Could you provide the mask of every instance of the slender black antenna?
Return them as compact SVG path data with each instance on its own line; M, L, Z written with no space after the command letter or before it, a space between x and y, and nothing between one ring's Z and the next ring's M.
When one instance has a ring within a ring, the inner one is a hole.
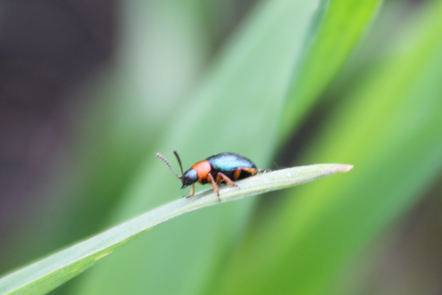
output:
M179 156L177 152L175 150L174 153L177 158L181 169L182 175L184 175L184 173L181 161Z
M181 179L181 175L180 177L165 157L159 153L154 154L163 161L172 171L178 179ZM179 160L179 162L181 167L181 162ZM181 170L183 170L182 167L181 168Z

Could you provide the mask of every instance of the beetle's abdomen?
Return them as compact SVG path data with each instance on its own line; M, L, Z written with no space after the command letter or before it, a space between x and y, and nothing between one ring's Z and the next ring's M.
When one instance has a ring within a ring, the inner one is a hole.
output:
M212 174L216 175L217 172L221 172L225 174L229 178L233 179L233 173L239 168L256 168L253 162L246 158L240 155L231 153L224 153L218 154L207 158L212 167ZM242 172L238 179L247 178L245 177L252 176L246 172Z

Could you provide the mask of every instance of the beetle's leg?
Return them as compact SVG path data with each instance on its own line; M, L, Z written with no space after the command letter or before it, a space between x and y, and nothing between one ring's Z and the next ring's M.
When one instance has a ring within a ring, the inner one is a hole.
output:
M189 198L193 196L194 196L195 192L195 184L193 184L191 190L190 195L184 197L186 198Z
M220 202L221 202L221 200L218 187L211 173L209 173L207 179L209 181L210 181L213 187L213 189L216 193Z
M231 179L221 172L218 172L217 175L217 180L222 178L227 184L233 187L235 187L239 188L239 186L234 183ZM219 183L218 180L217 182Z
M195 184L193 184L191 190L190 196L194 196L195 194Z
M241 171L244 171L250 173L252 175L254 175L258 173L258 169L254 168L238 168L233 174L233 180L237 180L239 177L241 173Z

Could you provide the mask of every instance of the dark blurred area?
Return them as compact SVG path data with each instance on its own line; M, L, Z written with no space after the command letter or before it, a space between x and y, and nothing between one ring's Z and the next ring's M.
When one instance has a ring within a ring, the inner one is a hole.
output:
M440 250L442 243L442 238L440 234L434 234L442 232L442 218L440 214L442 207L440 195L442 184L440 180L425 196L408 216L404 223L397 226L382 237L381 242L372 252L376 259L372 260L368 278L360 294L418 294L422 292L426 294L442 294L442 257Z
M0 5L0 175L0 248L22 218L29 214L29 210L37 201L33 193L46 178L61 147L67 143L69 134L69 120L76 105L81 104L78 97L71 95L89 78L93 77L102 66L111 61L115 37L115 1L105 1L101 0L81 1L59 0L61 1L2 1Z

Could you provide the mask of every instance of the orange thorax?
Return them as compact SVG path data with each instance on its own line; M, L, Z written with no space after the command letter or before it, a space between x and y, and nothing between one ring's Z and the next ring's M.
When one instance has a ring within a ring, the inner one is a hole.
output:
M191 167L193 169L197 172L198 178L198 182L200 182L200 183L204 180L206 180L208 176L212 169L211 165L210 165L209 161L205 160L201 160L203 161L198 162Z

